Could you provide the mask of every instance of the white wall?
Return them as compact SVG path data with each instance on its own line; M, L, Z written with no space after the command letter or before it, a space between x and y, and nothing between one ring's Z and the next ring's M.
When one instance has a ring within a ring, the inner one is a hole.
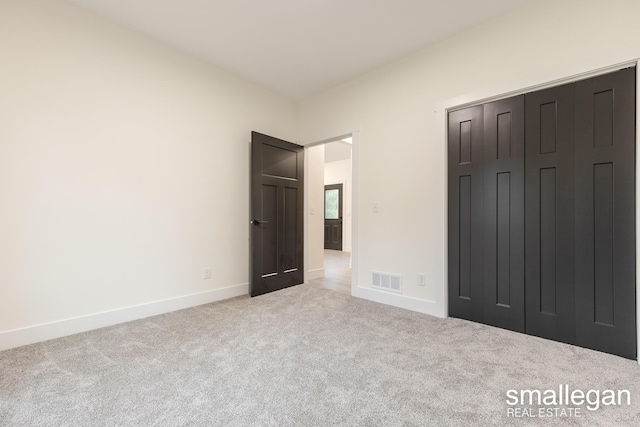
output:
M325 148L325 163L328 163L343 160L350 159L352 149L351 144L343 141L335 141L324 144Z
M38 334L36 325L105 312L167 299L161 306L147 308L146 314L245 293L249 279L248 206L250 130L255 130L289 140L295 140L295 105L291 102L176 51L60 1L0 0L0 212L0 349L50 337L63 329L69 333L134 317L142 312L106 315L92 323L87 318L64 329L47 326L47 333ZM214 280L201 279L205 266L212 267Z
M343 199L344 203L343 208L343 251L351 252L351 237L352 205L352 184L351 159L336 161L324 163L324 185L339 184L343 184Z
M306 165L306 173L307 183L306 188L308 200L308 209L305 215L308 229L308 238L307 247L309 253L307 257L307 280L313 280L324 276L324 217L323 213L324 199L324 173L325 145L318 145L309 148L305 151Z
M539 0L452 38L367 74L300 103L299 114L303 142L307 143L343 133L345 129L360 129L358 183L359 187L358 249L359 255L358 294L364 297L437 315L444 315L446 302L443 290L446 285L445 253L446 247L445 165L446 153L439 122L434 121L434 112L444 100L502 85L507 82L538 75L545 75L599 58L637 49L640 31L637 19L640 14L640 3L636 0ZM404 298L369 290L372 270L403 274ZM417 286L417 273L427 274L427 287ZM380 213L372 214L372 201L380 201Z

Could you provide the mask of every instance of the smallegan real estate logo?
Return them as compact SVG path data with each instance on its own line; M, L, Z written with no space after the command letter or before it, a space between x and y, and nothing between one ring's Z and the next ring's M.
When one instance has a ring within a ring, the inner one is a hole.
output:
M507 417L522 418L576 417L582 417L586 411L596 411L604 406L631 406L631 393L627 390L592 390L570 389L568 384L560 384L557 389L542 390L538 389L508 390L506 393Z

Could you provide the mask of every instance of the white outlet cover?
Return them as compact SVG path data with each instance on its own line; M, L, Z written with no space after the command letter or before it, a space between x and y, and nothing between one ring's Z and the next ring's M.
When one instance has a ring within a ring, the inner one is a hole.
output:
M203 274L203 278L206 279L210 279L211 277L211 268L209 267L205 268L204 267Z

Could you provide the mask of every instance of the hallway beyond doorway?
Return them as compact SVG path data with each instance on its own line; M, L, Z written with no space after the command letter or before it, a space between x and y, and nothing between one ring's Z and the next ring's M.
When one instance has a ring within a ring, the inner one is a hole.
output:
M310 281L309 283L320 287L351 294L351 270L350 263L351 253L328 249L324 251L324 277Z

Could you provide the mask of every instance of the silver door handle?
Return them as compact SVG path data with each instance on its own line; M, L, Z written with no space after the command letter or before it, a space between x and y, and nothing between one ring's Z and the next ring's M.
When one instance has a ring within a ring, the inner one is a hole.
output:
M250 221L250 223L254 225L265 224L269 222L267 221L258 219L255 219Z

